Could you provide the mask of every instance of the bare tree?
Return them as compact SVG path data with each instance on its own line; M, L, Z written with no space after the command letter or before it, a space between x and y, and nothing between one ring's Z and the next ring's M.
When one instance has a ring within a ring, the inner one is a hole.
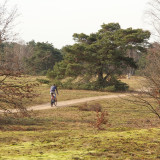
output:
M144 69L141 70L141 75L146 79L142 82L141 83L141 88L138 92L138 94L133 94L131 97L131 99L127 99L130 101L138 105L147 107L150 111L150 112L154 114L160 119L160 42L159 44L160 36L160 0L150 0L149 5L149 7L146 13L147 13L147 20L152 27L153 28L152 33L152 34L158 42L153 43L148 50L148 52L146 58L146 63Z
M20 46L16 45L12 45L12 41L14 40L15 35L13 31L14 25L15 20L17 16L17 10L14 6L14 8L10 10L8 10L7 5L7 1L6 1L2 4L0 4L0 110L3 110L3 113L7 114L8 113L13 113L13 109L17 111L20 111L21 114L26 115L27 115L27 110L25 106L25 102L29 99L31 99L37 95L33 92L33 87L37 85L36 83L32 83L25 80L25 76L23 74L23 69L20 62L21 54Z
M152 34L155 38L156 39L159 41L160 39L160 0L150 0L149 4L148 2L149 7L146 12L147 17L146 20L152 28Z
M131 98L130 100L128 99L130 101L136 104L147 107L148 109L160 119L160 44L158 43L154 43L150 49L148 50L148 54L146 58L146 64L145 68L141 71L142 76L146 79L142 82L141 87L143 87L139 90L138 94L132 94Z
M147 17L146 19L149 24L152 28L152 35L155 39L157 42L154 43L150 49L148 49L148 54L146 58L146 63L145 67L141 72L141 73L145 78L146 79L145 82L143 82L141 91L139 92L138 96L134 95L134 103L143 105L147 107L151 112L158 116L159 120L160 118L160 42L159 44L160 38L160 0L150 0L148 4L148 8L149 7L146 12Z
M19 66L19 70L20 69L24 71L28 69L25 67L24 58L26 58L30 56L33 52L33 48L29 46L26 45L26 44L19 42L17 43L7 43L5 47L4 46L5 55L9 58L7 59L11 59L17 63L17 66Z
M9 1L5 0L3 4L0 4L0 44L5 41L13 41L13 38L14 40L16 34L13 30L15 26L15 19L16 19L18 15L17 9L18 8L14 7L10 10L9 11L7 7L8 2Z

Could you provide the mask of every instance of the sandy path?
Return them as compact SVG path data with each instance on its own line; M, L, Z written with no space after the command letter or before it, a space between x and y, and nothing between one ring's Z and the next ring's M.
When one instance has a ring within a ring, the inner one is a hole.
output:
M60 107L64 107L76 104L87 102L97 100L112 98L117 98L126 96L126 94L119 94L117 95L108 95L100 96L92 97L77 99L62 101L58 102L57 106L55 107L56 106L52 107L51 108L50 103L48 103L40 105L33 106L27 109L30 110L39 110L50 109Z

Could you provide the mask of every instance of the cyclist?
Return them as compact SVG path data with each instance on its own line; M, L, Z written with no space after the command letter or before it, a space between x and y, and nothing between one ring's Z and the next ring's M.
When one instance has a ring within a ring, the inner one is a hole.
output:
M55 84L53 84L50 89L51 98L54 96L56 100L56 91L58 95L58 90Z

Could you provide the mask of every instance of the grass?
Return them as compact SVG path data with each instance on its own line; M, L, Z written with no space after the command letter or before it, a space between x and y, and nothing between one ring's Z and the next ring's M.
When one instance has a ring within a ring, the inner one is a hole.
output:
M122 160L126 159L141 160L139 159L151 160L160 159L160 127L159 129L160 124L157 117L149 113L147 109L139 106L137 106L121 99L106 99L108 100L96 101L101 106L103 111L107 111L109 114L109 120L107 124L102 124L102 130L97 130L93 124L96 123L96 112L91 109L86 111L81 109L85 104L77 105L64 108L60 108L48 110L38 111L34 112L32 118L21 118L13 120L7 119L1 124L0 139L1 146L0 147L0 159L28 159L34 160L41 159L49 159L62 160L79 159L112 160L117 159ZM95 102L91 102L86 105L91 106L95 104Z
M113 94L114 93L104 92L96 91L78 90L69 90L59 89L59 95L57 96L58 100L58 101L62 101L66 100L82 98L89 97L105 95ZM46 84L42 84L40 82L38 87L35 87L35 90L37 94L37 97L31 101L26 103L25 105L27 106L31 106L39 104L47 103L50 102L50 85ZM130 86L130 90L136 90L140 88L141 86L141 84L144 80L145 79L141 77L137 77L133 76L129 79L122 78L121 81L126 83ZM16 83L18 82L22 82L36 83L34 82L38 83L37 79L48 79L44 76L26 76L15 79L7 79L8 82ZM114 94L116 94L115 92Z
M120 99L106 99L98 101L94 101L84 104L67 107L38 111L33 112L31 117L26 118L20 117L16 119L12 119L11 117L0 117L0 159L5 160L73 160L150 160L156 160L160 159L160 122L155 115L152 114L144 107L129 103L129 102L119 98ZM63 100L109 94L104 92L65 90L60 90L59 100ZM97 118L96 105L102 112L107 112L108 114L105 118L107 119L106 123L102 123L100 130L96 128ZM48 102L49 89L46 85L42 85L40 89L42 90L41 100L32 103Z
M128 84L129 86L129 90L133 90L134 91L142 88L143 85L141 85L145 83L145 78L138 76L131 76L130 79L124 78L119 79L123 82Z
M82 98L88 97L99 96L104 95L115 94L117 93L105 92L96 91L78 90L67 90L61 89L63 90L59 90L58 101L62 101L66 100ZM35 89L38 90L38 94L40 94L41 95L36 98L30 103L28 103L29 106L39 104L50 102L50 86L46 84L41 84ZM145 81L143 77L142 77L133 76L129 79L124 78L120 79L121 81L126 83L130 86L130 90L137 90L141 88L142 87L141 83L143 83ZM33 81L37 79L37 77L30 77L32 78L28 78ZM45 79L45 77L40 76L39 78L41 79Z
M106 95L112 94L114 93L104 92L95 91L79 90L70 90L58 89L59 95L57 95L58 102L59 101L63 101L67 100L83 98L90 97ZM50 86L46 85L42 85L38 88L37 88L39 96L36 97L38 98L36 98L31 102L26 105L31 106L33 105L46 103L50 102L50 97L51 99L50 92Z
M104 92L97 91L81 90L76 90L62 89L58 89L59 95L57 95L58 102L59 101L63 101L67 100L83 98L90 97L106 95L112 94L114 93ZM32 106L33 105L46 103L50 102L50 86L46 84L40 84L39 86L35 88L37 92L38 96L31 102L26 105Z
M121 132L117 132L105 131L96 133L84 131L77 134L77 131L73 130L50 131L36 132L36 133L32 131L28 132L16 132L12 133L7 131L3 137L0 133L0 138L5 138L9 140L8 144L2 145L0 148L1 152L1 159L11 159L15 160L20 159L49 159L62 160L75 159L73 160L82 159L87 159L85 160L92 159L98 160L105 159L122 159L120 160L129 159L146 159L144 160L159 159L160 157L159 150L160 138L158 138L160 134L160 129L151 129L149 130L144 129L140 130L128 131ZM10 137L14 134L14 139ZM24 138L18 138L23 137Z
M25 103L27 102L24 102L26 106L31 106L46 103L50 102L50 97L51 99L50 92L50 85L46 84L43 84L38 82L37 79L48 80L45 76L25 76L15 79L7 79L6 81L9 83L16 83L23 82L28 83L26 82L33 83L39 83L39 85L39 86L34 88L35 92L37 93L37 97L32 101ZM58 101L62 101L66 100L82 98L89 97L104 95L107 95L111 93L107 92L92 91L91 92L86 90L76 90L58 89L59 93L58 97L57 95ZM1 80L3 78L1 77L0 77Z

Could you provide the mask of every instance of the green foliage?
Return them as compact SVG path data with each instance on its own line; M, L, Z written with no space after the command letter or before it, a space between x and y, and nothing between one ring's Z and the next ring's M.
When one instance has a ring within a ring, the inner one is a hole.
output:
M50 82L50 80L44 79L38 79L38 78L35 80L43 84L49 84Z
M141 29L134 29L130 28L126 29L122 29L118 23L110 23L108 24L103 24L101 29L96 33L91 33L89 36L83 33L79 34L75 33L73 37L76 42L78 42L73 45L67 46L63 48L64 60L60 62L55 65L53 70L48 73L49 77L54 78L62 79L66 77L75 77L79 76L88 77L88 84L81 84L84 86L79 85L79 88L98 89L104 88L110 86L110 85L115 87L115 90L125 90L125 85L118 82L112 85L109 81L110 77L114 77L116 75L120 75L128 67L137 68L137 65L133 58L129 57L128 52L130 50L134 50L139 54L146 51L148 44L147 40L149 39L150 35L149 31L144 31ZM92 84L90 81L93 77L97 77L97 81L96 85Z
M104 32L108 31L109 32L113 32L119 30L121 28L119 24L120 23L108 23L110 24L105 25L107 24L103 24L101 27L103 28L99 31L103 33Z
M129 87L127 84L120 81L117 81L117 83L115 85L116 90L119 91L126 91L130 88Z
M79 64L75 63L71 63L73 64L69 63L67 66L65 74L67 76L73 76L71 77L78 76L81 72L81 71L83 68L83 66Z
M106 87L105 86L104 91L112 92L116 91L115 85L111 85Z
M63 61L60 62L55 64L54 69L52 70L48 70L47 75L48 78L52 79L56 78L59 79L63 79L65 77L65 73L67 65L68 64Z
M32 47L33 48L33 52L30 57L26 57L25 59L26 69L29 74L45 75L49 69L52 69L56 62L60 61L62 58L61 51L55 48L54 48L52 44L41 42L43 43L39 42L35 43L36 42L32 41L28 43L28 47Z
M146 56L147 58L147 54L143 54L140 58L137 64L138 64L138 69L136 71L136 75L140 75L141 77L142 73L142 69L143 71L146 65L147 60Z
M54 79L50 81L50 85L56 84L54 85L58 86L58 88L63 88L63 85L61 81L57 79Z
M112 77L110 80L109 84L111 84L104 89L107 91L126 91L130 88L129 87L126 83L122 82L119 80L118 81L116 77Z
M92 90L107 91L111 92L120 91L126 91L130 88L129 87L127 84L120 81L114 78L111 78L113 79L109 81L111 82L106 82L102 87L100 83L99 85L99 82L95 81L91 82L90 81L86 82L82 81L74 82L74 78L70 78L67 80L62 82L59 80L57 79L53 81L56 82L60 88L67 89L73 89L88 90Z

